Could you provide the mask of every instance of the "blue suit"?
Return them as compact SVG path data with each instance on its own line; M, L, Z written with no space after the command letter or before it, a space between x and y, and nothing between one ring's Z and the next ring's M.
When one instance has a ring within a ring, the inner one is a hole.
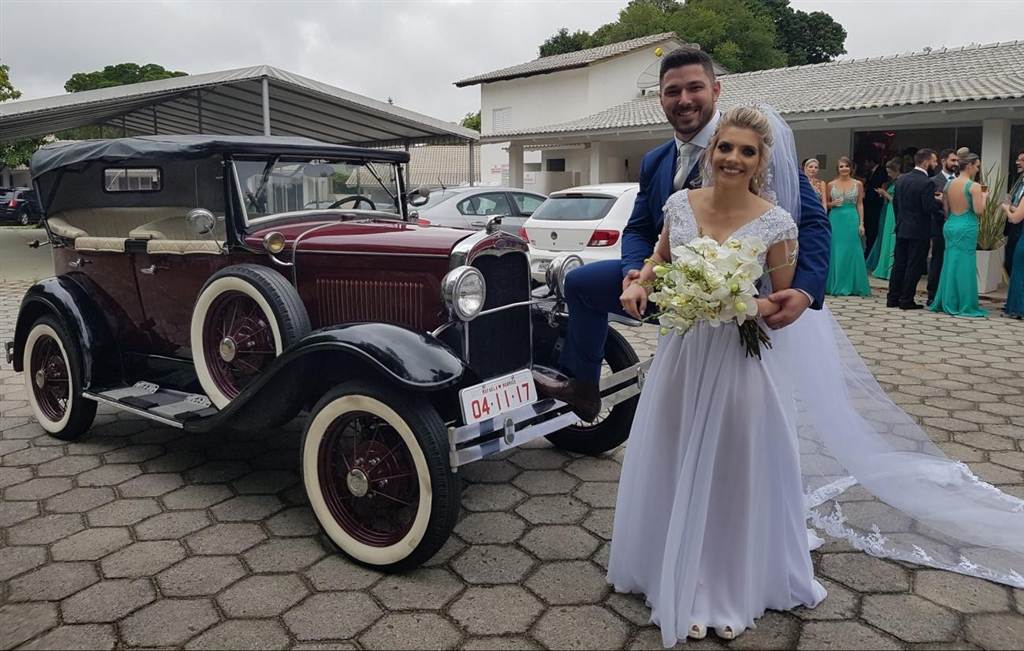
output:
M638 195L630 218L623 232L621 260L594 262L572 272L566 277L566 301L570 317L565 345L559 363L572 376L584 382L598 383L607 331L607 315L612 312L625 316L619 301L623 279L629 270L640 270L653 252L663 227L663 206L672 193L677 157L676 143L674 139L646 153L641 163ZM823 306L830 254L830 228L827 215L819 198L802 172L800 176L801 206L798 241L799 252L793 287L807 292L812 298L812 309L819 309ZM699 162L691 170L684 187L700 187Z

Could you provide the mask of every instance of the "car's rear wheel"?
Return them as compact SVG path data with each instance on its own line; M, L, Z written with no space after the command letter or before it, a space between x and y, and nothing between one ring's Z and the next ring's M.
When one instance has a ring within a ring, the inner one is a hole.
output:
M28 226L30 223L30 218L28 213L23 211L19 217L19 223L23 226Z
M309 317L296 290L278 272L256 265L235 265L218 271L205 283L194 308L191 326L191 341L196 372L201 385L212 403L219 408L224 408L264 372L283 351L310 331ZM282 413L267 417L267 421L279 421L289 414L294 415L296 400L281 400ZM299 387L293 386L290 390L298 396Z
M589 423L581 421L546 437L557 447L572 452L589 455L598 455L613 449L625 442L629 435L639 398L636 396L617 404L609 410L603 408L595 420ZM612 373L625 369L639 362L639 359L631 346L621 334L609 326L605 347L603 369Z
M97 403L81 396L82 382L81 352L78 345L55 318L46 315L34 323L27 336L23 356L23 365L26 387L31 407L39 424L54 437L66 440L77 439L89 429L96 415Z
M364 382L347 382L327 393L311 412L302 445L301 462L304 483L313 511L326 536L345 554L359 563L384 571L399 571L415 567L430 559L447 540L459 514L461 483L450 467L445 425L432 406L422 397L405 395L391 388Z

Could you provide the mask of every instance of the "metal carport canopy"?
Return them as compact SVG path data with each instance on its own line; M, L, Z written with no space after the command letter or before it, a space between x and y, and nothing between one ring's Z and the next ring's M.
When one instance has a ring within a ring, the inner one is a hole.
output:
M477 132L273 67L264 65L80 92L47 98L0 103L0 143L47 135L73 127L101 124L143 134L197 134L304 136L328 142L360 146L397 146L423 143L438 144L473 144L480 138Z

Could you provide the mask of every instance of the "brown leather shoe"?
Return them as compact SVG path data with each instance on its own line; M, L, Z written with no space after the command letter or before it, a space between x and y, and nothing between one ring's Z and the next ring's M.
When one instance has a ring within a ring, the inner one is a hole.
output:
M539 394L544 397L556 399L566 403L584 422L590 422L596 419L601 409L601 399L599 385L581 382L573 378L565 380L559 380L538 372L534 372L535 383Z

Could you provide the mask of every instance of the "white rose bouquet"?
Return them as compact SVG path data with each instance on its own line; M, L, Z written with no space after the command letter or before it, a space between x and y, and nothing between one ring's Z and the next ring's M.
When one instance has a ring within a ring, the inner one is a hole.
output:
M647 299L656 305L655 317L660 322L662 335L672 330L683 336L697 321L706 321L715 327L730 321L735 321L748 356L761 357L761 345L771 348L770 339L756 319L758 312L756 283L765 272L757 257L767 251L764 242L758 237L739 239L731 238L721 245L709 237L699 237L682 246L672 249L672 262L658 262L651 260L655 277L649 286L652 291Z

